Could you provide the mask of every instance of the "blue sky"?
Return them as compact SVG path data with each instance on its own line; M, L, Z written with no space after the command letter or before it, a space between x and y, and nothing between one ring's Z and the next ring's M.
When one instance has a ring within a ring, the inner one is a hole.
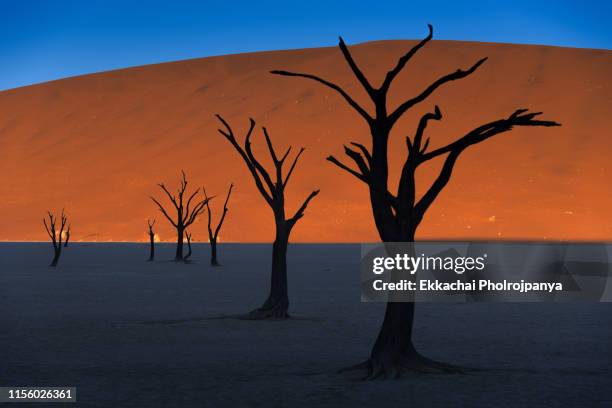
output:
M380 39L415 39L426 35L426 23L434 24L434 39L448 39L536 44L612 49L612 1L418 1L377 1L364 2L304 0L300 1L213 1L84 1L0 0L0 90L71 76L131 66L207 56L255 51L336 45L338 35L342 35L349 44Z

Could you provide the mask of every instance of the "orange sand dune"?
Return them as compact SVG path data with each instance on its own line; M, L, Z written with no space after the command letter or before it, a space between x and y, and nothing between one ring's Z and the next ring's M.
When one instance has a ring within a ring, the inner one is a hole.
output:
M161 240L172 240L172 232L147 196L160 195L156 183L176 184L181 167L186 171L193 186L205 186L210 194L224 195L230 182L236 186L221 239L225 241L271 241L272 233L271 213L257 192L245 167L227 141L218 134L214 113L221 113L241 132L247 128L249 115L268 127L279 149L291 144L308 148L288 190L288 208L293 210L314 187L322 190L294 231L293 241L376 241L365 186L324 160L329 153L342 157L342 144L353 140L370 143L365 125L338 95L308 80L270 76L269 69L283 69L313 73L338 82L370 108L363 93L335 47L315 49L235 55L145 66L66 79L0 93L0 240L46 240L41 220L46 210L65 207L73 226L74 241L145 240L147 218L157 217ZM502 117L521 107L545 111L545 117L564 123L562 128L521 128L468 150L456 168L453 179L426 216L418 235L422 238L449 238L612 239L612 195L610 191L612 128L610 76L612 51L516 45L435 41L422 50L405 69L392 92L393 105L421 90L434 79L487 55L490 60L473 76L442 88L399 123L392 141L392 168L396 172L406 152L402 137L414 131L416 118L439 103L445 119L428 127L433 147L448 142L481 123ZM378 82L413 41L384 41L353 46L354 54L368 76ZM196 240L206 240L205 218L191 229ZM437 170L438 163L420 172L421 190ZM255 135L256 150L264 156L261 131ZM218 212L222 197L212 204Z

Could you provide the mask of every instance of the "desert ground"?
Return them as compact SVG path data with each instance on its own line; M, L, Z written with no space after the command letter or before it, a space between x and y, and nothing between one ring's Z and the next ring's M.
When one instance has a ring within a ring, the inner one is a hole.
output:
M145 241L147 219L158 215L148 196L159 192L156 183L165 182L170 188L177 183L180 169L185 169L194 187L206 186L210 194L223 195L232 181L235 185L228 221L220 235L224 242L271 242L274 228L265 202L261 199L237 153L217 131L216 113L223 114L242 137L250 116L267 128L280 151L289 145L307 147L288 189L288 209L294 209L314 187L322 190L291 237L296 242L369 242L377 238L364 185L324 160L330 154L342 157L342 145L354 141L370 144L367 126L336 93L308 80L270 75L269 70L280 69L317 74L342 86L369 110L373 108L336 47L221 56L137 67L76 77L0 92L0 184L2 188L0 241L39 241L47 239L40 221L46 210L65 207L73 225L73 241ZM609 192L612 119L610 115L612 51L538 46L433 40L410 61L395 83L390 95L390 108L419 93L434 80L487 56L487 62L468 78L448 84L412 110L395 127L390 146L391 175L397 175L406 153L404 137L415 132L417 119L438 104L444 119L427 127L432 149L450 142L483 123L506 117L520 107L545 112L543 118L561 122L561 128L521 128L494 138L467 151L455 168L453 178L424 220L417 238L449 238L609 240L612 236L609 214L612 198ZM356 60L376 86L415 41L378 41L351 46ZM438 170L438 162L418 173L418 193L423 192ZM172 229L158 222L160 240L173 240ZM266 154L260 129L254 137L254 151ZM204 222L193 226L194 238L205 236Z
M293 319L282 321L249 321L227 318L258 306L267 292L270 248L268 244L225 244L220 247L221 268L208 267L208 247L197 243L191 265L171 263L174 248L169 244L158 247L158 262L144 262L148 255L146 244L76 243L70 246L55 269L46 267L53 253L49 243L5 243L0 245L0 385L78 386L76 406L91 407L260 407L299 407L380 406L439 407L443 406L504 407L611 406L612 304L418 304L414 338L420 350L430 357L477 369L461 375L413 375L391 381L361 381L352 374L337 374L338 369L365 360L382 320L383 304L360 303L359 249L357 245L293 244L289 252L289 284Z

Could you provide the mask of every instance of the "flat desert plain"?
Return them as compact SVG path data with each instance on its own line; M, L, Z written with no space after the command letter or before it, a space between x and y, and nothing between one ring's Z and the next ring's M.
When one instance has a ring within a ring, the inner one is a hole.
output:
M612 314L610 304L583 303L563 304L417 304L415 343L428 356L478 370L459 375L411 375L393 381L360 381L351 374L337 374L338 369L364 361L379 329L384 304L360 303L359 245L291 245L289 251L289 284L293 319L282 321L244 321L225 317L248 311L262 302L268 287L270 245L227 244L220 247L221 268L208 267L208 247L196 244L192 265L172 263L173 246L162 245L157 263L144 262L148 255L146 244L73 244L65 253L58 268L47 268L52 252L49 244L0 244L0 383L4 386L49 385L77 387L78 407L337 407L341 406L416 407L468 406L473 407L513 407L610 406Z

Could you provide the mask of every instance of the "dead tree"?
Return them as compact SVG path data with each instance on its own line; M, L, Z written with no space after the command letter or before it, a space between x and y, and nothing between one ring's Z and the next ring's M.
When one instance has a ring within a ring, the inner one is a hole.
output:
M148 261L150 262L154 261L155 251L155 234L153 228L155 224L156 220L155 219L151 222L150 220L147 221L148 225L148 232L150 243L150 255Z
M228 193L226 199L224 203L223 211L219 222L213 232L212 227L212 214L211 209L209 203L207 203L208 221L207 225L208 229L209 241L211 249L211 258L210 262L212 266L219 266L217 258L217 243L219 232L224 221L229 208L227 206L233 187L232 183L229 188ZM203 189L204 197L207 198L205 189Z
M198 216L202 214L206 209L206 205L209 199L206 198L202 199L197 198L200 191L198 187L191 195L186 195L187 183L185 172L181 171L182 176L180 186L176 195L171 194L164 184L160 182L159 186L166 195L170 201L175 210L176 214L174 219L170 216L162 204L155 198L151 196L151 200L157 205L160 211L177 231L177 244L175 256L175 261L183 261L183 245L185 230L194 223Z
M192 237L191 233L186 231L185 233L187 241L188 251L187 255L185 255L184 260L185 263L190 263L189 257L190 258L192 254L192 250L191 243Z
M429 150L430 139L423 136L430 121L443 119L439 107L421 117L412 137L406 137L407 156L400 175L397 189L390 190L388 184L388 138L395 124L409 110L425 100L441 86L472 75L487 59L481 59L465 70L459 69L436 80L415 96L390 109L387 98L392 83L408 62L432 37L433 28L429 25L429 35L401 56L394 67L389 71L378 87L374 86L360 69L341 37L339 47L352 72L366 92L374 107L373 114L359 104L340 86L315 75L283 71L271 71L277 75L306 78L317 82L337 92L358 114L367 124L371 138L371 149L355 141L344 147L344 153L356 164L356 169L341 162L332 155L326 159L367 185L375 224L382 242L413 242L418 227L427 211L449 181L457 159L468 148L499 134L509 131L516 126L560 126L556 122L535 119L542 113L519 109L504 118L481 125L447 145ZM412 333L414 314L414 303L402 303L391 300L387 302L383 323L368 360L359 366L368 370L371 378L383 375L397 376L406 371L454 371L454 367L428 359L417 352L412 341ZM415 174L419 166L433 159L445 156L442 168L436 179L420 198L416 197Z
M276 153L266 128L262 127L266 142L274 167L272 176L256 158L251 147L251 136L255 127L255 121L250 118L250 127L245 137L244 148L238 143L230 126L220 115L216 115L226 129L218 130L232 145L242 158L251 174L260 193L273 211L275 226L275 239L273 244L272 253L271 285L269 295L261 307L252 311L248 316L253 319L282 318L287 318L289 303L287 285L287 250L290 233L297 222L304 216L304 212L311 200L318 194L319 190L314 191L308 195L293 216L287 218L285 212L285 190L297 163L305 148L301 148L295 157L287 173L283 176L283 166L291 150L290 146L280 159Z
M69 242L70 238L71 230L71 225L69 224L66 231L66 239L64 245L65 248L68 247Z
M58 230L56 223L57 219L49 210L47 214L49 220L48 224L46 218L43 218L43 223L45 227L47 233L51 239L54 250L54 256L52 261L49 267L56 267L60 258L62 250L62 242L64 231L65 225L66 227L67 218L64 213L63 209L60 216L60 225Z

